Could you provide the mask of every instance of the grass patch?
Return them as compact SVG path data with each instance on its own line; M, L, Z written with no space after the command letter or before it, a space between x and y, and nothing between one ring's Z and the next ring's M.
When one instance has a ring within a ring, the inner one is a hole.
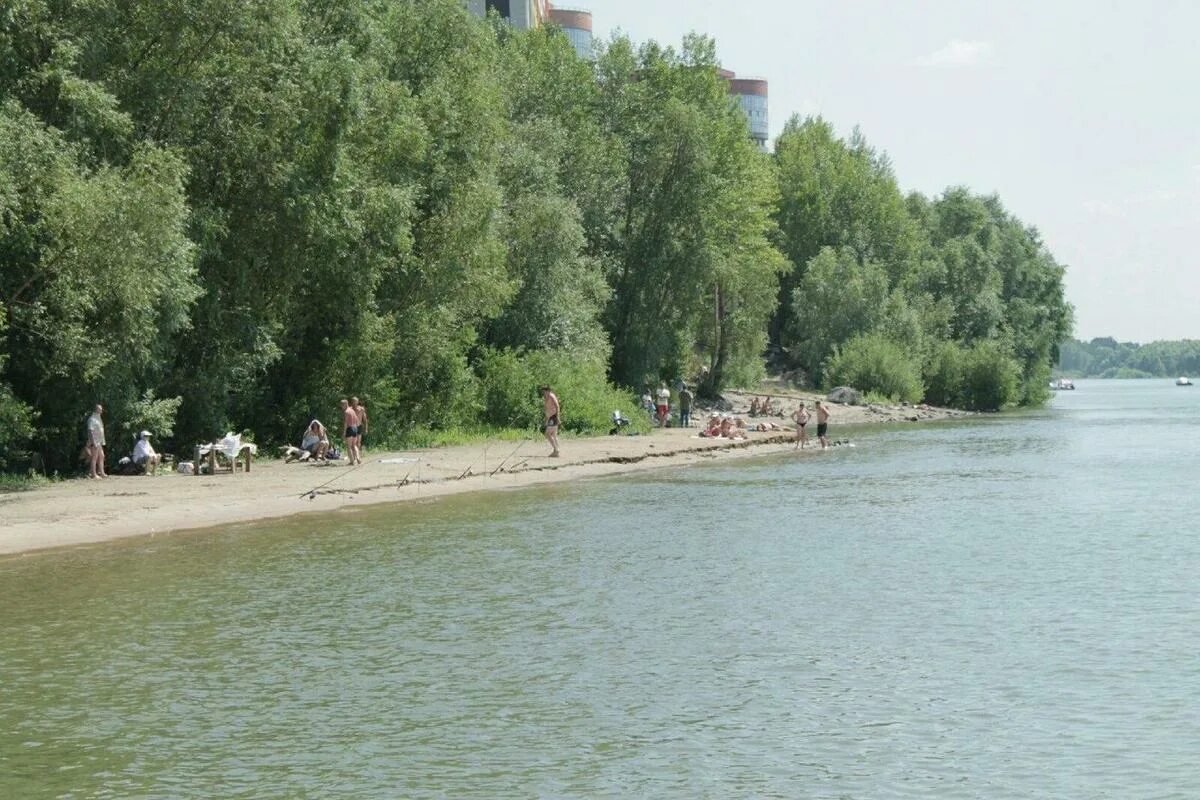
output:
M479 428L461 429L460 428L440 430L418 429L410 430L398 441L383 442L381 446L386 449L398 449L434 448L461 445L478 444L492 440L511 441L530 440L541 438L540 432L533 430L484 426Z
M0 494L27 491L52 485L54 480L35 473L24 475L0 473Z

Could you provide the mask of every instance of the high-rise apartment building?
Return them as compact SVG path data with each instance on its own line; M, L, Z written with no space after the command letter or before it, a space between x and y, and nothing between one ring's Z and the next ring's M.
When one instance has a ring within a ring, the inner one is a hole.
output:
M519 29L525 30L538 27L548 22L561 28L582 58L592 58L593 52L592 14L579 8L556 7L548 0L464 0L468 9L479 16L485 16L491 8ZM721 76L728 82L730 94L737 98L740 107L748 120L750 137L761 150L767 150L769 136L768 103L768 81L758 78L738 78L734 72L720 69Z
M736 98L741 109L747 118L751 138L761 150L766 151L769 138L768 102L768 81L760 78L738 78L733 71L721 69L718 74L727 81L730 94Z
M489 10L495 9L498 14L509 21L515 27L522 30L526 30L538 27L547 20L550 10L550 3L546 0L467 0L466 5L471 12L479 16L485 16Z
M591 59L593 55L593 46L592 17L591 12L582 9L551 6L548 21L558 26L568 38L581 58Z

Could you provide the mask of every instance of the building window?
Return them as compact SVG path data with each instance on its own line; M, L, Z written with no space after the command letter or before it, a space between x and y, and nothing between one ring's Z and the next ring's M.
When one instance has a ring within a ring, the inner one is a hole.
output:
M488 9L496 9L499 14L505 18L511 18L510 0L487 0L486 5Z

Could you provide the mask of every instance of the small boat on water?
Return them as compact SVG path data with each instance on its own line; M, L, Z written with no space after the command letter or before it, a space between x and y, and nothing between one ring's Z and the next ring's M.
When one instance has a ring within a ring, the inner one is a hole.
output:
M1073 390L1076 388L1072 380L1067 378L1061 378L1050 381L1049 388L1053 390Z
M1193 385L1192 381L1188 378L1184 376L1180 376L1175 382L1177 386L1191 386Z

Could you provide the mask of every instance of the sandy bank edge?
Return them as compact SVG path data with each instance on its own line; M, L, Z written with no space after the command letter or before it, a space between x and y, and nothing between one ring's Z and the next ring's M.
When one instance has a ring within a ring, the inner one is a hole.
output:
M256 464L249 474L192 477L175 475L155 477L111 478L106 481L71 480L43 489L0 497L0 516L7 522L0 532L0 559L93 544L378 505L429 500L471 492L509 490L727 459L795 452L792 432L753 433L748 441L700 440L696 428L658 430L647 436L565 439L563 459L548 459L545 442L494 441L475 445L393 453L370 453L363 467ZM844 408L843 422L831 431L832 438L850 436L858 426L913 420L909 411L904 416ZM917 417L923 422L967 416L964 412L931 409ZM812 443L797 455L820 455Z

